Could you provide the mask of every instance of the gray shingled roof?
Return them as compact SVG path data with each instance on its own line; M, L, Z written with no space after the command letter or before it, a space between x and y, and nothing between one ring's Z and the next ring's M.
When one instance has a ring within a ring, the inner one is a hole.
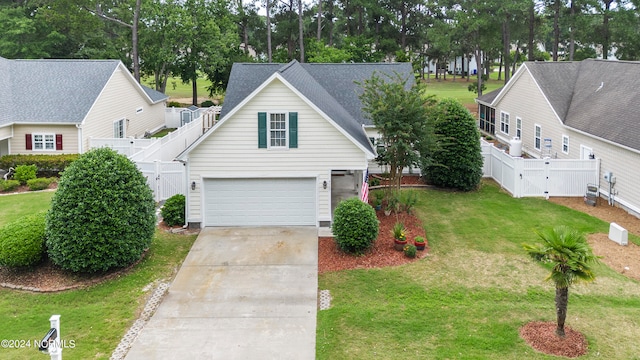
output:
M144 85L141 85L142 88L147 95L151 99L152 103L157 103L168 99L170 97L169 96L165 94L154 89L148 87Z
M502 90L504 89L504 86L503 86L499 88L483 95L475 99L479 102L486 104L491 104Z
M527 67L540 86L564 124L570 127L640 151L640 115L634 106L640 99L640 62L597 60L588 59L581 62L570 62L526 63Z
M238 63L233 65L221 113L222 118L240 104L243 100L272 75L277 72L288 82L361 144L366 148L374 152L361 126L372 124L362 111L362 104L358 96L362 92L361 87L354 82L360 82L372 76L374 72L389 74L398 73L405 78L409 79L407 86L410 87L414 82L412 66L408 63L395 63L391 64L381 63L335 64L301 64L294 60L287 64L264 64Z
M0 124L13 123L80 123L86 116L106 84L120 63L120 60L11 60L0 58L0 74L5 81L0 86L1 111ZM167 99L165 95L154 90L142 87L146 94L155 102Z

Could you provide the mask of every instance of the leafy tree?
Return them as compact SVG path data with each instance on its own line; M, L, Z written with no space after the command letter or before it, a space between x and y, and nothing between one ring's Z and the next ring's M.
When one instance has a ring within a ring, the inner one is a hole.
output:
M533 245L529 244L523 244L524 248L533 259L540 262L551 264L552 269L547 279L553 281L556 288L555 301L556 305L557 325L556 334L561 337L565 336L564 328L568 304L568 291L570 286L580 281L592 281L596 278L590 266L598 262L598 257L593 254L583 234L574 229L562 226L551 229L546 229L537 233L542 243Z
M384 145L384 150L380 150L379 161L390 166L391 184L399 188L403 169L418 163L420 158L420 150L426 148L421 145L430 138L427 111L427 106L432 104L432 97L424 98L419 85L408 87L408 79L404 79L400 74L390 75L384 74L384 78L375 73L369 78L358 84L363 87L363 92L360 96L366 116L371 120L381 134L381 141Z
M130 160L108 148L99 148L83 154L66 169L61 178L46 220L46 242L50 259L58 266L76 272L98 272L129 265L136 261L150 245L155 230L155 203L145 178Z
M465 191L474 190L481 182L483 161L480 146L480 136L474 118L468 110L455 99L443 99L435 107L431 115L434 119L434 131L439 140L438 151L434 152L431 159L423 159L422 164L422 171L431 183L437 186L459 189Z

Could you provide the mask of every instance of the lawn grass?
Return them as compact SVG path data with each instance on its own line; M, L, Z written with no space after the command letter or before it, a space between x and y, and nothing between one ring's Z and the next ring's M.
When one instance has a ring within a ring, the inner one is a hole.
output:
M61 314L61 330L62 338L68 341L73 340L75 347L63 349L64 359L108 359L127 330L137 318L153 288L148 285L163 279L167 280L172 278L188 252L196 237L172 234L157 231L148 254L131 272L107 282L84 289L57 293L42 294L4 289L0 289L0 318L2 322L0 329L0 339L32 340L31 348L14 349L0 348L0 359L30 359L47 357L33 348L33 340L40 340L49 328L49 317L54 314ZM24 201L26 194L0 197L0 214L5 214L7 204L14 202L20 205L12 205L22 213L21 205L43 208L47 209L49 199L42 198L38 201L31 197Z
M552 283L544 281L549 271L528 258L520 243L536 241L535 229L564 224L588 233L608 231L608 223L581 213L538 198L514 199L489 182L476 192L464 193L433 190L420 191L420 199L416 209L425 226L431 250L428 257L408 265L371 270L354 270L329 273L319 276L319 288L331 290L332 309L318 312L317 341L317 359L405 359L410 358L441 359L554 359L534 351L519 338L518 331L521 326L532 320L555 321L554 289ZM570 291L567 325L585 334L589 342L589 354L580 358L634 359L640 354L640 344L636 341L640 334L640 284L615 272L604 265L596 265L596 283L575 286Z
M425 95L435 95L437 99L444 98L454 98L464 105L473 105L478 94L468 91L468 86L477 80L472 76L469 82L464 78L457 77L454 82L452 76L448 75L446 81L441 81L437 80L432 77L428 83L427 81ZM485 83L487 86L483 93L485 94L494 90L504 85L504 81L492 78Z
M172 98L192 98L192 87L191 82L183 83L179 77L171 77L168 79L165 93ZM199 77L197 81L197 85L198 97L208 97L208 92L207 87L209 87L211 83L204 77ZM142 84L155 89L152 77L145 77L141 79Z
M48 209L52 197L55 192L49 191L40 191L38 192L29 192L12 195L4 195L0 196L0 227L24 216L32 214L39 211Z

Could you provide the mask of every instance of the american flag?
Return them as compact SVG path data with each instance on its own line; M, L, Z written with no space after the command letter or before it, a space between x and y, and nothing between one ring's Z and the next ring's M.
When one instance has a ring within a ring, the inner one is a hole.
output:
M368 169L364 172L363 177L363 182L361 196L361 200L366 203L368 203L369 190L368 177Z

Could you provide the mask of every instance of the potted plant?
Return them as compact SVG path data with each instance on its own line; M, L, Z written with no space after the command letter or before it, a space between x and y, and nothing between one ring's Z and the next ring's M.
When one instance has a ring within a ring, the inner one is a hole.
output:
M382 206L382 199L378 197L376 197L374 201L375 206L375 210L377 211L381 210Z
M418 251L419 250L424 250L426 245L425 237L417 236L414 238L414 244Z
M392 234L394 238L394 248L398 251L403 251L404 246L408 243L407 242L404 226L402 223L397 222L394 226L392 230Z
M403 251L405 255L406 256L410 258L415 258L416 256L416 246L411 244L408 244L404 246Z

